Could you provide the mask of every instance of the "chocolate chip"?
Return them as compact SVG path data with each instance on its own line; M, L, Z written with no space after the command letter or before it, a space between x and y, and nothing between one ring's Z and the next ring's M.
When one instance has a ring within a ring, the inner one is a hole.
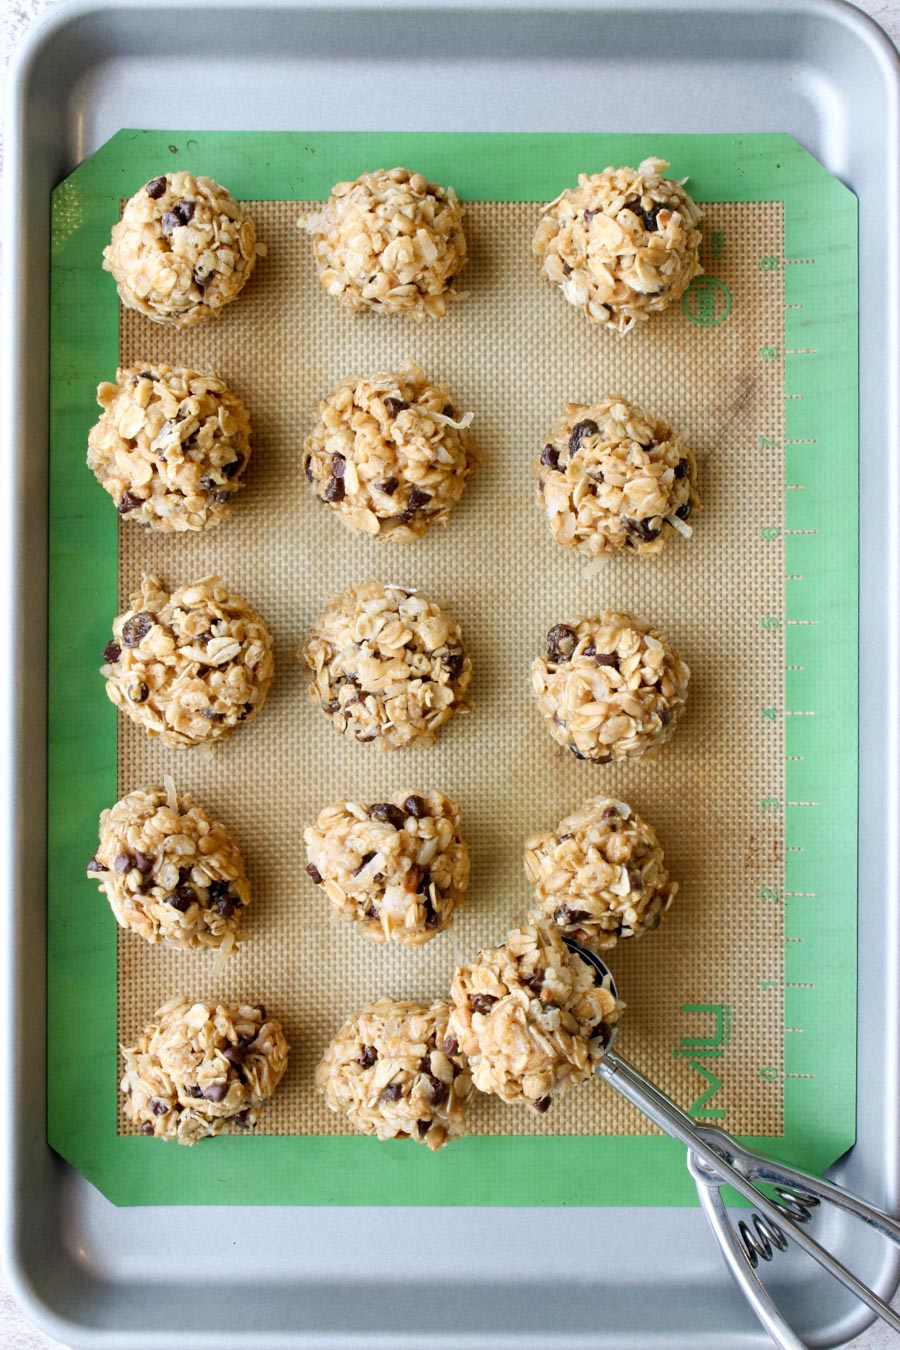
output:
M408 509L415 511L421 509L431 501L431 494L417 487L413 487L409 493L408 502Z
M259 1004L261 1005L254 1005L259 1013L262 1022L265 1022L267 1019L267 1011L265 1005Z
M446 404L441 411L443 415L456 421L456 413L452 405ZM448 278L448 285L454 278Z
M687 459L681 458L674 469L674 479L679 480L686 478L689 472L689 464Z
M551 1103L551 1098L549 1095L536 1100L533 1104L535 1110L540 1113L546 1113L550 1107Z
M459 1052L459 1045L458 1040L454 1037L449 1035L444 1038L441 1047L443 1053L448 1056L456 1056Z
M656 711L660 722L663 727L667 726L671 720L671 712L666 706L660 706Z
M226 1047L222 1052L225 1059L234 1066L239 1066L243 1064L246 1058L247 1052L246 1048L239 1044Z
M162 218L161 225L163 233L167 236L171 236L175 229L188 224L194 215L195 203L182 199L175 203L171 211L165 213Z
M425 924L426 928L430 930L436 928L440 922L440 916L438 915L430 898L425 898L424 907L426 918Z
M613 818L618 818L619 814L618 810L616 806L611 805L604 808L604 809L600 817L601 821Z
M448 645L447 650L441 657L441 664L448 674L451 680L458 679L462 672L465 658L465 654L462 647Z
M469 1004L472 1011L476 1013L487 1014L495 1002L497 1002L497 998L486 994L473 993L469 997Z
M664 203L654 203L649 211L645 211L639 198L634 198L625 203L623 209L628 209L641 221L648 232L656 232L658 228L658 214L663 209L672 209L670 204Z
M335 454L332 459L331 468L332 477L336 479L341 479L345 476L346 463L345 458L339 454Z
M402 1086L399 1084L390 1084L381 1092L380 1097L381 1101L394 1103L398 1101L402 1095Z
M98 873L102 873L107 870L103 864L95 857L92 857L87 864L87 869L88 874Z
M599 434L599 427L592 419L585 419L574 426L570 435L568 444L571 452L575 453L580 449L581 443L585 436L593 436Z
M367 852L363 857L355 870L353 871L352 876L355 877L359 876L372 859L376 856L374 852Z
M145 189L149 197L154 200L158 200L165 193L167 186L167 179L164 177L159 177L152 180L147 183Z
M428 1094L432 1105L437 1107L444 1102L449 1095L449 1087L440 1080L430 1075Z
M369 808L369 818L377 821L390 824L397 830L402 829L405 822L405 814L399 807L387 802L373 804Z
M151 1098L149 1102L150 1109L154 1115L159 1116L166 1114L171 1108L169 1102L155 1098Z
M190 1096L195 1099L200 1099L204 1097L203 1090L197 1085L193 1085L188 1092Z
M324 494L325 500L332 503L337 503L343 500L345 496L345 488L343 479L332 477L325 489Z
M628 518L623 515L622 520L628 538L640 542L651 542L657 538L661 531L650 524L650 518L641 520Z
M390 477L382 482L376 482L375 487L386 495L391 496L395 493L399 485L398 479L394 477Z
M559 470L559 451L548 443L543 450L540 459L540 463L545 466L555 470Z
M420 1138L424 1138L427 1134L433 1122L430 1120L419 1120L417 1123L417 1128Z
M246 702L243 706L239 719L242 722L246 720L254 711L254 704L251 702Z
M415 512L410 509L404 509L399 513L390 517L390 518L394 523L399 525L408 523L414 518Z
M213 494L213 502L216 504L222 504L228 501L230 496L230 492L224 489L220 489Z
M111 640L104 648L102 654L104 662L114 664L118 661L121 654L121 647L115 640Z
M415 794L412 794L406 798L403 804L403 809L407 815L417 819L423 818L427 813L426 803L422 797Z
M128 695L131 702L139 704L145 702L149 696L149 690L147 685L142 682L137 682L129 691Z
M125 621L122 627L122 640L126 647L132 648L137 646L150 631L154 625L154 618L150 613L141 612L133 615Z
M117 856L114 862L114 870L120 874L124 874L130 871L133 865L132 857L127 852L120 852Z
M368 1068L375 1064L378 1058L378 1053L376 1048L371 1045L366 1045L362 1047L362 1051L357 1061L363 1068Z
M142 505L143 499L131 490L127 490L123 492L117 507L119 514L126 514L138 508Z
M236 1126L241 1129L250 1129L254 1128L255 1122L251 1121L249 1107L233 1116L233 1121Z
M409 404L398 397L389 396L384 399L385 408L392 417L396 417L401 412L409 407Z
M218 713L215 709L209 706L199 711L199 715L204 718L211 721L218 721L222 720L222 714Z
M583 216L585 226L589 226L593 218L600 212L590 209L586 209Z
M583 649L582 655L586 657L596 656L596 645L592 639Z
M214 1083L203 1089L203 1096L209 1101L215 1103L220 1103L226 1097L228 1090L227 1084L223 1083Z
M307 455L304 466L306 477L309 482L313 482L313 472L312 468L311 457Z
M611 1039L611 1028L606 1022L600 1022L593 1032L593 1039L599 1040L604 1049L607 1047Z
M589 918L589 913L585 911L571 908L566 902L555 911L554 916L557 923L561 925L580 922Z
M187 885L179 885L175 891L165 897L165 902L180 912L185 913L196 900L196 894L193 888Z
M306 868L307 873L316 885L322 884L323 878L314 864L310 863Z
M523 977L523 983L537 995L539 995L542 989L545 972L543 968L537 968L531 976Z
M153 1124L150 1122L144 1122L141 1127L141 1134L146 1135L152 1135L155 1133Z
M235 903L232 897L226 896L220 896L213 901L210 906L211 910L218 915L226 919L233 917L235 910Z
M143 875L146 875L153 870L153 858L137 850L134 855L134 864Z
M689 500L676 510L675 514L680 519L684 521L688 520L692 512L692 502Z
M641 873L635 869L629 869L627 874L630 888L632 892L643 890L643 878Z
M600 667L618 668L619 659L617 653L598 653L594 652L594 658L595 664Z
M240 472L246 460L242 454L238 454L236 458L223 466L221 471L228 480L234 477Z
M579 750L576 746L572 745L569 748L574 756L578 759L583 761L587 759L587 756Z
M556 624L547 632L547 648L548 660L555 663L568 661L572 658L577 642L577 636L573 629L564 624Z

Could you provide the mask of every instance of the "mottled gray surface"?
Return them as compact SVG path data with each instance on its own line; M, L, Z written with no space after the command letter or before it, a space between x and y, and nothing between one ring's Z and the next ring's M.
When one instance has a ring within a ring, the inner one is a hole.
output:
M34 1329L18 1309L0 1276L0 1350L58 1350L60 1343ZM0 0L0 52L2 59L0 66L0 85L5 93L7 63L17 43L31 22L48 7L52 0ZM900 0L855 0L859 8L877 20L900 48ZM885 1327L875 1326L848 1344L848 1350L895 1350L899 1339ZM0 122L0 173L3 161L2 120ZM894 1305L900 1310L900 1295Z

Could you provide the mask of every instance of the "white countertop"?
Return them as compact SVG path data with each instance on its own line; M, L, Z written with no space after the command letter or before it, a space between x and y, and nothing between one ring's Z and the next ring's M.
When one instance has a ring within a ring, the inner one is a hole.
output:
M0 1350L59 1350L60 1343L34 1328L19 1310L0 1275ZM14 48L29 25L54 0L0 0L0 89L5 86L6 66ZM879 22L900 50L900 0L853 0L861 10ZM899 1341L887 1327L877 1325L849 1343L847 1350L895 1350ZM2 124L0 124L0 171L2 171ZM900 1294L893 1305L900 1310ZM3 105L0 101L0 119Z

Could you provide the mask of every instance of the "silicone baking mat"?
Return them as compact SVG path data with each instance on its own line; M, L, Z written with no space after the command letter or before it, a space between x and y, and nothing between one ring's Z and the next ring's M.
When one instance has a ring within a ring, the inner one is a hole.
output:
M55 203L52 661L65 673L62 721L55 677L51 716L51 1142L117 1201L468 1203L682 1203L689 1193L669 1145L598 1081L557 1100L544 1118L480 1097L469 1115L473 1136L434 1156L412 1146L392 1150L351 1135L312 1090L313 1065L345 1016L380 993L426 998L446 991L455 961L496 940L528 907L521 841L600 791L627 800L657 827L682 892L659 931L644 941L620 944L609 960L628 1005L620 1048L697 1117L746 1135L781 1139L780 1151L821 1167L853 1141L853 1027L836 1033L828 1005L844 1002L854 931L855 710L846 693L855 661L855 199L787 138L245 135L122 132L57 190ZM376 544L347 532L308 493L299 458L317 400L345 373L390 368L408 356L449 385L456 406L473 409L480 466L447 527L408 547ZM172 752L114 715L95 670L111 621L144 570L177 584L217 571L267 618L276 642L276 677L264 714L216 752ZM216 367L248 403L256 432L248 485L223 528L197 537L164 537L123 526L82 463L94 385L120 365L148 360ZM447 726L434 749L386 754L341 739L309 702L295 649L314 615L337 590L371 576L416 586L455 613L474 661L476 713ZM584 170L651 154L665 155L705 207L703 268L682 304L623 339L594 328L541 279L529 249L538 207ZM670 419L697 450L704 507L690 545L673 538L660 558L612 558L595 567L555 546L532 501L530 462L566 400L588 401L617 390ZM82 878L101 806L168 773L237 833L255 890L246 944L215 983L207 960L151 947L115 929L104 902ZM190 1151L131 1136L116 1110L115 1038L129 1043L160 1002L177 992L263 1001L282 1020L294 1050L288 1075L252 1139L218 1139ZM451 932L416 950L376 947L336 920L305 874L302 827L341 794L374 801L396 788L436 786L460 800L473 863L469 897ZM454 185L467 204L467 295L437 324L350 316L324 296L296 216L340 178L400 162ZM604 769L578 762L552 744L529 698L529 666L549 625L574 613L623 607L649 618L669 635L694 672L687 716L658 759ZM97 261L119 201L163 164L212 174L247 201L269 251L243 296L216 322L177 333L122 310Z

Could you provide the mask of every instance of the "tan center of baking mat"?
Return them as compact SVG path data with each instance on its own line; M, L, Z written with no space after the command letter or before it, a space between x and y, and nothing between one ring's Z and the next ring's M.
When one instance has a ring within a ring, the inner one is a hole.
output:
M456 960L498 940L529 905L521 842L599 792L625 799L657 828L681 891L658 931L614 950L610 961L628 1006L619 1049L686 1107L713 1087L705 1109L724 1110L728 1129L777 1135L782 1119L782 1083L760 1080L758 1066L782 1062L781 907L755 904L758 869L781 859L777 828L760 811L760 798L783 795L782 737L759 734L762 707L780 702L783 643L759 629L761 617L779 611L783 585L782 547L763 542L749 520L782 523L781 463L755 455L759 431L784 424L779 363L759 360L759 345L783 340L782 292L757 259L784 251L781 204L710 204L704 225L706 267L734 297L730 316L707 328L689 321L679 305L624 338L596 329L541 278L529 248L537 209L528 203L471 203L467 217L472 259L462 277L471 292L439 323L349 314L324 294L315 275L309 241L293 224L303 203L265 202L250 205L268 252L243 296L217 321L179 333L124 311L120 343L122 365L158 361L216 368L248 403L256 435L247 486L223 527L198 536L162 536L126 524L120 531L121 605L146 570L174 586L216 571L268 620L276 647L276 677L263 715L218 750L173 752L120 719L119 793L157 782L167 773L237 834L254 888L245 945L214 986L209 958L151 947L130 933L120 933L118 1035L128 1045L159 1004L173 994L263 1002L283 1023L293 1048L290 1068L259 1129L274 1133L345 1133L313 1090L313 1069L325 1045L344 1019L376 996L429 998L446 992ZM456 407L476 412L472 433L484 459L449 523L413 545L378 544L345 529L309 492L300 457L317 401L344 374L392 368L407 356L448 384ZM295 650L311 621L333 594L370 576L418 587L457 616L473 660L475 712L450 722L434 749L386 752L342 738L310 703ZM559 549L534 505L530 465L566 400L591 401L608 392L622 393L674 423L698 453L703 503L691 543L673 536L661 557L614 557L588 579L589 560ZM472 859L471 891L451 931L416 949L371 944L338 919L306 875L302 831L324 805L345 795L373 802L400 788L434 785L460 801ZM606 607L634 610L667 634L693 670L687 714L656 760L607 768L579 762L551 742L531 698L529 668L553 622ZM596 1081L554 1102L546 1117L481 1098L471 1113L472 1130L487 1133L635 1133L651 1131L630 1107ZM759 997L760 980L779 981L779 992ZM705 1039L721 1053L703 1057Z

